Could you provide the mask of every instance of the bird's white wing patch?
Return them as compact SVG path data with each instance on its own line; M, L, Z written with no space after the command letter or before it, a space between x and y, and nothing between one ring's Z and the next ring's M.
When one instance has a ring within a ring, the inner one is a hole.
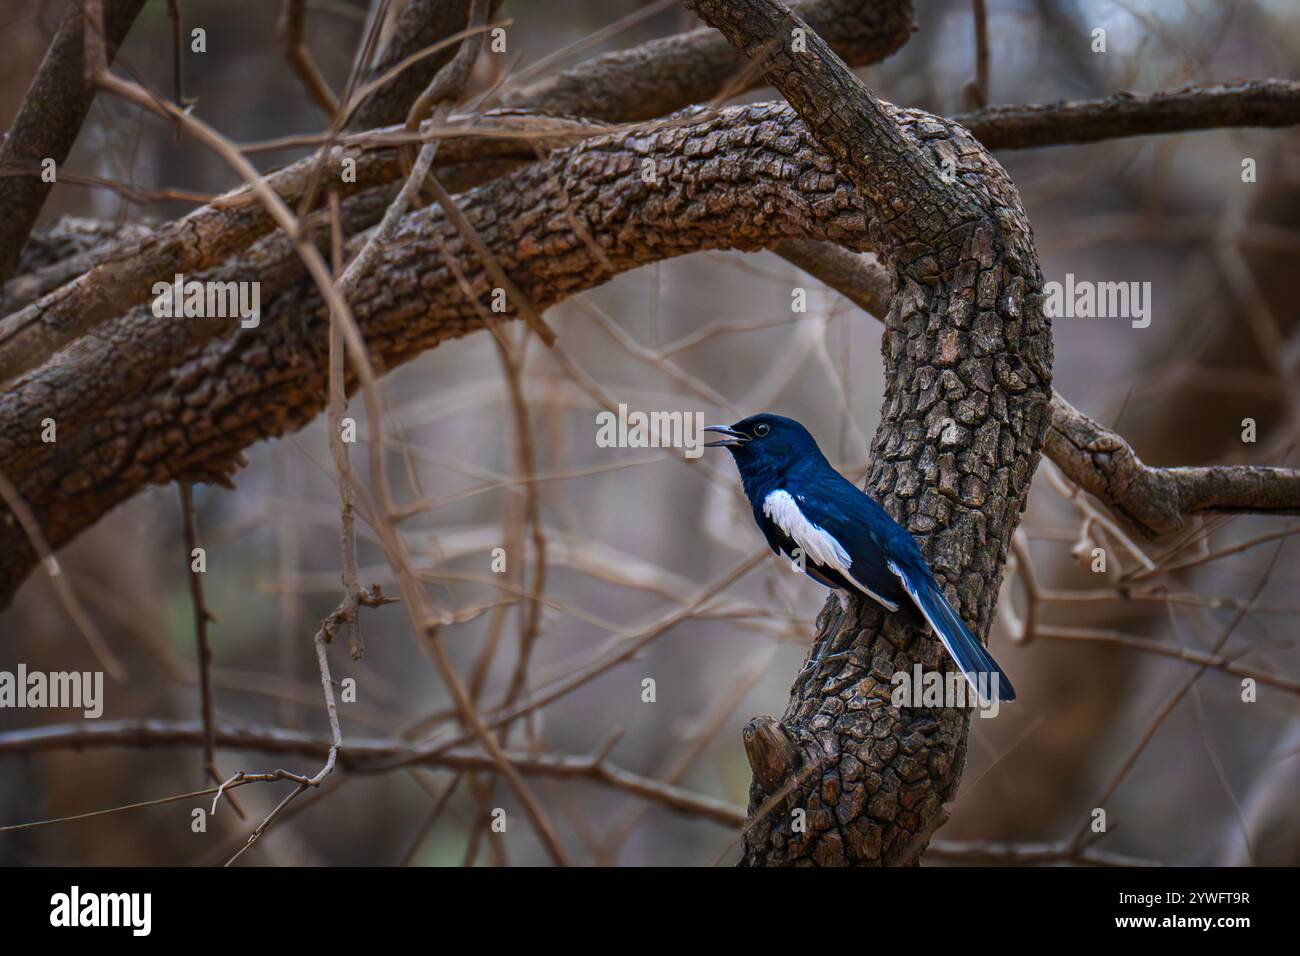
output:
M763 503L763 513L779 527L802 551L806 559L837 571L857 589L891 611L897 611L898 605L879 596L856 580L850 572L852 558L844 547L832 534L812 522L804 515L797 502L786 490L778 489L768 494Z
M833 535L808 520L792 496L786 490L775 490L764 499L763 512L802 549L805 557L817 563L834 569L846 575L852 562L848 553Z

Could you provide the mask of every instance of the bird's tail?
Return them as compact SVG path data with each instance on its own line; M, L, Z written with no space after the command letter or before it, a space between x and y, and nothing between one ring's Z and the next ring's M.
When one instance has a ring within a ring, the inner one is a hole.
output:
M914 602L973 688L991 703L993 699L1006 702L1016 699L1015 691L1009 679L981 643L970 631L947 599L938 583L927 568L920 571L906 569L895 565L892 569L898 575Z

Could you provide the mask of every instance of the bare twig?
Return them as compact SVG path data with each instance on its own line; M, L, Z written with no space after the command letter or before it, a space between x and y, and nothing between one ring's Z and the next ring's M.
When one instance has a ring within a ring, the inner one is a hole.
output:
M1111 853L1092 846L1077 847L1066 841L1051 843L1008 843L989 841L959 841L937 840L930 844L927 856L936 859L975 865L1002 863L1021 865L1077 864L1122 867L1147 867L1161 865L1155 861Z
M1212 662L1219 654L1270 580L1285 543L1280 540L1263 573L1253 589L1247 606L1238 610L1223 629L1207 654L1208 660L1198 661L1194 670L1162 704L1147 724L1135 745L1121 764L1102 793L1090 806L1103 808L1126 778L1160 728L1187 694L1207 671L1214 666ZM1092 819L1088 814L1074 833L1070 846L1077 847L1083 846L1089 835Z
M388 739L350 739L344 744L293 731L218 725L216 737L219 746L271 754L326 758L322 771L311 777L280 770L264 774L238 774L225 783L225 790L254 783L287 780L298 784L291 796L304 788L317 786L336 765L350 774L384 773L399 767L422 766L467 771L496 771L497 759L479 750L445 749ZM589 779L641 797L680 813L737 828L745 821L744 813L734 805L617 768L608 762L608 754L599 748L584 756L505 752L509 764L525 775L564 780ZM28 730L0 732L0 753L30 753L71 748L193 746L201 741L202 729L198 722L148 720L100 721L91 724L55 725ZM216 794L218 787L117 809L131 809L163 802ZM0 832L74 819L79 817L0 828ZM99 815L116 811L108 810L86 815Z
M281 16L278 27L278 39L286 59L312 100L332 119L338 111L338 102L313 59L306 38L306 0L283 0Z
M182 482L177 484L181 505L188 577L196 639L196 658L198 663L201 715L204 730L203 743L203 763L205 775L211 782L220 784L223 778L216 768L212 687L211 680L212 654L208 636L208 624L216 620L205 604L201 573L193 567L196 560L195 553L199 548L198 537L192 499L192 485ZM232 800L232 805L242 820L244 811Z
M964 107L968 109L985 107L989 99L989 47L987 17L987 8L985 0L972 0L972 12L974 31L976 71L974 80L966 86L963 97Z
M336 315L331 313L329 334L327 426L329 446L337 477L340 506L340 557L342 582L345 594L360 593L355 532L355 491L347 446L342 437L343 416L347 406L344 369L345 349L341 324ZM332 229L332 260L335 276L342 272L342 231L339 225L338 194L331 191L330 198ZM346 622L350 655L355 660L363 656L364 648L354 604Z
M331 735L325 761L321 768L311 777L277 769L270 775L249 775L241 771L221 785L213 802L214 813L223 791L233 784L242 783L253 778L271 780L290 779L298 784L262 821L250 835L245 845L225 863L228 867L256 844L269 828L276 817L296 798L308 789L318 787L334 770L343 744L331 674L328 661L327 647L341 626L354 614L358 603L373 607L391 603L393 599L384 597L377 587L370 591L347 595L336 609L323 620L313 640L315 647L322 691Z

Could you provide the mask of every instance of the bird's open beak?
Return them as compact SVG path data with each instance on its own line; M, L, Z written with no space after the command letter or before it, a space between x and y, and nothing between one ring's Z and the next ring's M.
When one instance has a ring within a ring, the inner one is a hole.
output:
M705 447L724 447L740 445L750 440L749 436L728 426L716 425L704 427L703 431L719 433L724 436L721 440L703 443Z

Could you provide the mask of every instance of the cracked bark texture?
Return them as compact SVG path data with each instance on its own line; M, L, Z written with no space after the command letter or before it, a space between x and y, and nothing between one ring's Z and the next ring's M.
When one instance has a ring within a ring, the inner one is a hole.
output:
M250 369L241 357L248 344L219 323L196 321L181 327L156 328L145 309L138 307L72 343L43 369L34 369L12 383L0 402L0 458L44 523L47 536L56 548L150 482L168 480L169 470L224 482L242 460L237 450L256 440L299 427L318 410L320 328L313 324L265 333ZM647 204L653 220L679 230L677 245L659 245L654 237L618 260L617 270L702 248L758 248L778 223L790 236L843 235L851 248L861 248L861 238L849 238L850 228L825 228L817 221L827 210L844 206L852 187L839 181L836 196L811 218L797 199L779 223L770 214L781 201L746 196L747 176L775 179L804 176L811 164L822 178L834 170L799 133L789 112L740 114L742 116L735 136L714 124L593 143L589 155L631 150L615 162L620 178L600 200L612 207L587 224L598 235L626 214L631 224L638 209L626 199L642 190L629 171L646 155L658 155L664 170L680 173L679 188L662 203ZM413 272L399 278L382 302L368 308L364 297L375 293L371 284L360 290L360 306L377 325L391 308L410 321L412 340L394 355L379 354L380 367L389 367L453 334L446 324L450 314L465 323L462 332L478 327L476 310L450 306L458 297L448 274L421 276ZM297 293L315 301L285 240L270 237L210 273L200 269L211 261L201 245L170 250L157 238L185 227L164 226L157 235L127 234L126 244L164 251L163 259L190 256L197 277L229 281L256 277L273 289L296 283ZM909 0L874 3L822 0L806 7L814 16L821 5L844 21L837 34L858 40L842 47L858 63L883 55L904 43L913 28ZM493 201L503 188L509 194L526 170L470 196L471 222L492 233L491 250L505 263L535 255L536 245L510 249L503 245L529 230L506 230ZM0 607L6 605L33 565L34 554L6 508L0 511ZM255 205L247 209L197 211L213 219L216 244L250 242L267 228L266 213ZM676 79L659 105L671 108L715 96L732 76L713 70L672 70ZM16 307L31 305L38 296L55 291L77 257L39 264L41 270L4 289ZM736 55L707 30L653 43L656 53L672 58L719 52L734 66ZM617 94L621 74L603 57L576 67L592 103ZM562 167L583 148L553 157L530 181L560 185L551 200L560 207L579 208ZM181 371L167 368L172 359L184 364L180 381L192 386L196 377L204 378L199 398L190 397L182 421L175 402L159 391ZM60 453L33 446L35 417L47 403L60 424ZM199 426L197 444L186 433L213 411L208 398L238 432L214 450L203 439L216 425ZM358 168L367 167L366 182L394 177L393 150L359 151ZM440 302L420 304L413 295L400 301L396 291L445 280L453 293ZM343 208L358 229L374 223L374 196L347 199ZM184 462L173 470L156 460L160 429L170 429L168 443L185 448ZM519 283L543 307L559 298L545 267L539 267L537 289ZM420 46L421 38L400 33L381 61ZM251 424L239 397L245 387L266 406ZM131 408L148 416L134 423L116 410L120 400L143 390ZM263 328L295 306L275 303L266 296ZM532 109L557 110L560 104L536 89L528 100ZM573 288L590 287L608 278L602 263ZM724 194L711 208L699 188L712 180ZM286 371L263 384L268 361L286 362ZM81 244L78 252L99 262L107 250ZM598 236L599 243L628 245L635 236ZM526 197L507 195L501 209L517 210ZM547 246L547 254L574 246L571 236ZM727 226L710 218L730 215L735 236L720 235ZM648 57L645 44L623 54L639 62ZM566 254L582 271L585 248ZM724 148L737 147L748 154L741 163ZM391 104L402 98L386 86L384 100ZM478 262L461 264L481 281ZM105 490L119 472L126 478L118 488ZM485 163L470 164L470 180ZM22 480L27 467L41 478ZM442 247L423 250L436 259ZM459 236L450 236L452 247L459 248ZM229 229L241 216L249 220ZM118 247L113 256L130 254ZM785 161L798 152L799 162Z
M1041 308L1042 280L1028 222L1011 179L964 127L924 114L903 114L872 96L817 37L774 0L686 0L733 44L763 62L768 80L787 97L869 209L871 245L895 277L882 345L886 387L866 488L916 539L940 582L975 633L986 641L1007 553L1036 468L1050 416L1051 335ZM809 658L794 682L780 729L747 735L747 751L756 773L750 789L750 822L742 844L742 865L897 865L917 862L957 789L965 759L970 712L957 708L894 707L890 701L892 673L950 668L940 641L855 598L844 612L832 596L822 614ZM764 752L762 741L787 739L794 745L785 760ZM793 31L804 29L807 52L793 50ZM785 781L773 785L773 763L787 765Z
M521 142L497 137L454 137L440 147L438 165L470 162L467 169L448 169L441 174L445 186L462 179L466 188L481 184L504 172L486 160L499 155L530 163L546 142L535 137L546 114L565 114L553 122L569 136L601 126L599 119L626 121L669 113L730 91L739 93L761 79L754 71L743 72L743 58L713 31L703 28L584 61L552 81L537 84L506 98L511 107L491 113L492 124L508 125L521 109L529 132ZM0 321L0 383L13 378L100 322L121 312L123 305L143 301L157 276L211 268L274 228L270 214L256 202L214 202L152 232L103 250L60 289L54 273L32 279L0 313L27 306ZM829 29L842 54L856 65L879 61L907 41L913 29L910 0L814 0L802 8ZM382 51L369 79L378 78L403 60L464 26L467 14L462 0L413 0L399 13L390 44ZM417 61L370 94L350 119L352 130L404 119L411 99L455 49L455 44ZM358 163L354 186L335 187L346 193L402 177L405 169L395 148L360 144L340 149L328 162L333 169L346 157ZM296 203L306 189L313 191L320 160L310 156L270 176L269 181L288 203Z
M260 280L266 290L283 289L273 299L264 294L260 326L246 331L227 319L157 320L146 305L100 326L64 349L54 360L21 376L0 398L0 459L56 548L149 484L178 480L227 482L250 444L306 425L321 409L325 390L328 315L284 238L273 234L219 272L223 279ZM636 266L705 249L759 249L787 238L814 238L866 249L868 222L859 198L788 106L762 104L721 110L691 110L676 124L596 138L462 195L461 207L501 265L539 309ZM435 206L408 214L351 302L378 369L390 369L447 340L478 330L492 285L481 264ZM0 512L0 604L7 603L36 558L8 510ZM481 302L465 301L441 254L445 242ZM41 421L48 416L58 421L58 442L41 442ZM598 257L574 228L575 220L599 243ZM640 178L646 158L656 166L655 185ZM383 207L364 195L352 199L376 204L355 214L362 220ZM924 114L898 111L906 124L929 122Z

